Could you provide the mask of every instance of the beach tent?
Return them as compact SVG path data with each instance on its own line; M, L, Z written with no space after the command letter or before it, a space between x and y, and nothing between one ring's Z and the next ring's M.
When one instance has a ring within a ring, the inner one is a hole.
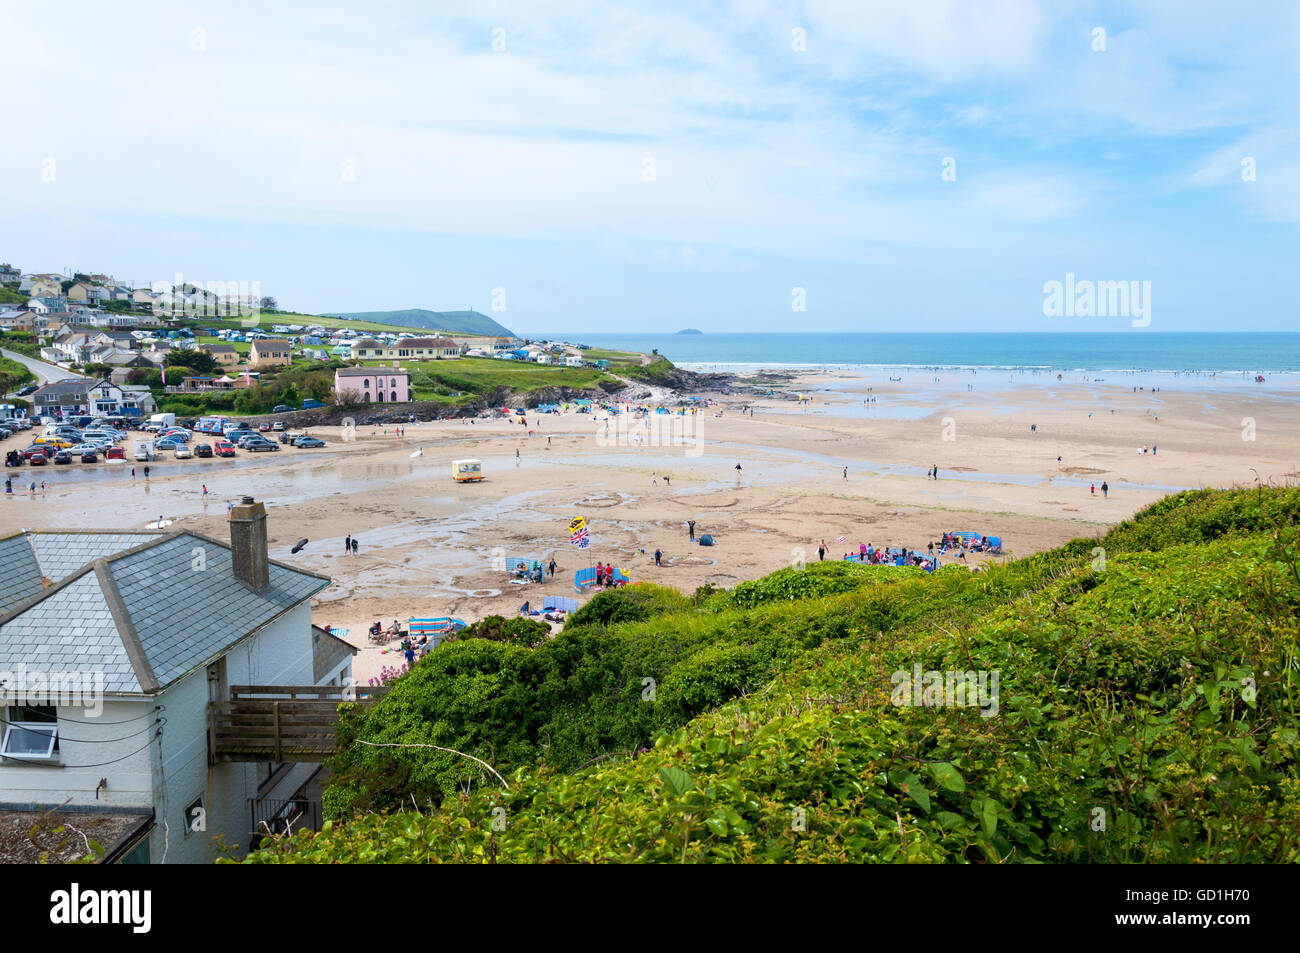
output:
M532 557L507 556L505 559L505 568L508 573L513 573L520 569L527 570L531 569L534 563L540 561Z
M427 648L434 648L440 645L445 635L466 628L467 624L461 620L448 617L408 619L409 634L413 639L423 634L428 636Z
M537 413L555 414L559 412L559 408L557 404L551 403L545 403L543 404L538 404L535 409Z
M988 547L987 551L996 554L1000 554L1002 551L1002 545L1000 537L992 536L986 537L986 542Z
M596 571L594 567L576 571L574 578L574 589L580 592L589 586L595 585L596 579ZM630 582L630 577L620 569L614 569L612 575L613 580L615 584L625 584Z
M702 534L699 539L699 544L702 546L713 546L714 542L713 537L709 534Z

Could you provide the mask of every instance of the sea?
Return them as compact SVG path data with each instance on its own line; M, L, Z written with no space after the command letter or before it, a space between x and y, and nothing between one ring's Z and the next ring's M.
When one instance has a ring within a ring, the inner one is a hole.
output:
M1000 370L1038 372L1133 373L1205 376L1210 375L1300 375L1300 332L1140 332L1113 333L744 333L696 334L578 333L553 337L601 348L662 354L677 365L694 370L744 371L762 368L811 369L863 368Z

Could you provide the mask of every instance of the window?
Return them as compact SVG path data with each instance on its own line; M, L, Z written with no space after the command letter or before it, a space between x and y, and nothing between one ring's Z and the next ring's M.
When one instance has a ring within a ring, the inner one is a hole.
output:
M58 725L57 710L52 706L10 706L0 756L34 760L53 760L58 752Z
M390 388L395 388L396 386L396 382L395 378L391 378L390 381Z

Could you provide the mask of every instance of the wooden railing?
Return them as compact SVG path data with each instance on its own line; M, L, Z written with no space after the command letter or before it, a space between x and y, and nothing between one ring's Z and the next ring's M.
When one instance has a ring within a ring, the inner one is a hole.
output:
M374 703L387 692L387 687L232 685L229 701L209 703L209 759L211 763L236 761L319 762L335 754L339 704L349 703L367 706Z

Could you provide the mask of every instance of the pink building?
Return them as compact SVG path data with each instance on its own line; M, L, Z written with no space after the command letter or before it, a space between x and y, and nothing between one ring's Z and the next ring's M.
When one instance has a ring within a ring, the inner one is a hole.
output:
M376 366L372 367L350 367L336 370L335 391L341 398L349 390L353 401L365 403L402 403L411 401L409 376L408 372L395 367Z

